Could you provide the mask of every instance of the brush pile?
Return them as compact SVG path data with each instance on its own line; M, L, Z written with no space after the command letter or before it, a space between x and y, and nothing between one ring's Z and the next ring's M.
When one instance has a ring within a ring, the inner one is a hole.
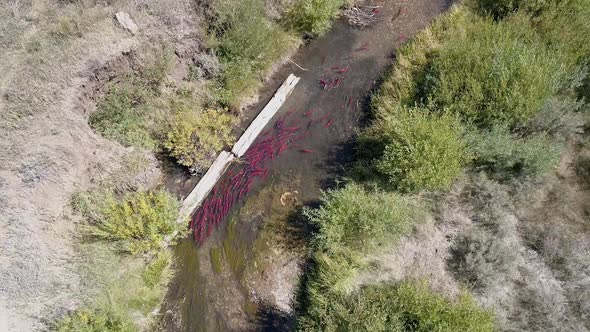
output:
M347 19L350 25L355 26L361 28L363 28L374 25L378 20L378 16L380 12L380 6L354 6L349 8L344 11L344 15Z

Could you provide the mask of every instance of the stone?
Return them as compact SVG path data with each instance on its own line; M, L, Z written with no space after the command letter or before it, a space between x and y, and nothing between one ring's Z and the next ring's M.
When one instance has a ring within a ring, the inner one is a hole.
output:
M120 11L115 14L115 17L117 21L124 29L128 31L133 35L137 34L137 33L139 29L138 27L131 18L129 14L125 12Z

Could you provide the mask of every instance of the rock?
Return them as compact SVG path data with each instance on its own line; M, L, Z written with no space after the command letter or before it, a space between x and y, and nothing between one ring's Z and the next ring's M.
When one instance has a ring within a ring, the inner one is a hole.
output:
M139 28L138 27L131 18L128 13L120 11L115 14L115 18L116 18L118 23L126 30L130 32L130 33L134 35L138 32Z

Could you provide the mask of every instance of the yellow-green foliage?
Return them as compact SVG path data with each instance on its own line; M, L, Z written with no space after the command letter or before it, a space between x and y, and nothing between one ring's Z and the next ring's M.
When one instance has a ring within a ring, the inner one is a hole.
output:
M290 26L300 32L307 33L316 36L323 34L331 27L332 21L336 19L340 13L340 8L350 1L345 0L298 0L288 14L289 18L288 19Z
M470 17L463 7L458 6L454 6L444 15L440 17L428 28L420 32L411 40L405 44L398 50L396 55L397 61L388 74L386 74L385 79L380 89L372 100L372 106L377 115L383 115L396 111L399 105L404 105L413 106L418 98L419 88L424 82L426 69L441 46L441 40L443 33L451 27L460 27Z
M305 209L306 214L318 228L317 238L318 244L322 243L322 248L329 251L338 246L357 251L364 251L379 245L384 242L389 242L409 232L414 222L420 218L420 209L407 198L395 193L375 192L369 192L356 184L349 184L342 189L323 192L321 197L322 205L319 209Z
M427 282L405 281L397 285L369 286L349 295L334 296L331 302L320 311L308 312L298 321L298 331L364 331L369 332L386 331L447 332L466 331L479 332L494 331L494 317L491 312L481 309L469 295L463 294L456 300L451 300L431 290Z
M71 313L64 317L55 325L54 330L58 332L133 332L137 330L130 321L118 315L117 313L100 310L78 310Z
M521 125L539 111L548 98L554 95L562 86L565 76L565 70L560 54L549 50L535 34L526 17L515 15L504 21L498 22L472 15L461 27L447 29L443 42L426 73L427 77L421 94L424 102L432 109L455 113L462 116L464 120L481 126L500 125Z
M576 66L583 62L587 62L590 57L590 0L563 0L561 1L552 1L551 5L548 5L541 15L533 19L534 25L536 29L541 35L547 44L557 51L565 54L564 61L567 65L569 70L568 74L572 75Z
M364 145L383 146L378 153L379 158L376 162L376 168L381 174L385 175L388 182L395 188L401 191L435 190L448 188L460 173L467 160L466 151L466 145L462 137L463 129L459 120L455 117L447 114L439 115L430 114L427 110L419 108L413 109L401 109L396 113L391 113L375 122L373 128L365 133L362 139Z
M179 232L185 225L179 225L176 221L179 205L178 201L169 194L163 191L157 192L148 192L140 191L128 195L120 201L111 196L107 196L106 201L100 210L101 217L96 224L91 227L91 234L101 239L120 243L125 250L135 254L158 250L165 245L165 237L170 236L176 232Z
M531 26L529 18L523 14L513 15L503 21L497 22L473 14L465 6L457 6L440 18L428 29L420 33L399 51L398 62L388 76L373 103L377 115L395 112L398 105L414 106L417 102L433 110L457 113L465 120L483 126L494 124L520 125L538 112L545 101L562 87L566 74L563 54L547 48Z
M259 86L261 79L266 73L272 64L276 61L290 48L294 45L295 39L267 18L262 0L213 0L212 7L217 16L217 22L213 22L211 33L216 45L217 52L223 66L223 70L219 84L213 92L220 103L234 107L238 106L241 97L253 92Z
M208 168L215 158L217 152L226 145L232 142L231 130L232 118L228 113L211 109L199 113L189 110L177 113L174 118L164 146L167 148L171 156L176 158L180 164L188 167L195 172L200 172Z
M312 223L317 226L317 232L313 241L314 251L312 276L306 289L309 298L324 301L326 293L341 292L346 292L358 271L365 267L362 259L365 254L369 253L383 245L393 243L402 236L408 234L415 223L422 221L425 217L424 210L420 203L398 194L378 191L368 191L356 184L352 183L341 189L324 192L321 197L322 207L315 209L306 209L305 213Z
M144 282L148 287L153 288L161 285L163 286L167 285L172 276L171 265L172 258L172 254L170 250L160 250L155 256L150 263L146 266L142 276Z

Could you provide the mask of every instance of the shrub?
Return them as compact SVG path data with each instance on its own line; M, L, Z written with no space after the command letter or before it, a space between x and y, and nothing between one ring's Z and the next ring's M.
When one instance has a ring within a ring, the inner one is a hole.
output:
M213 92L220 103L236 107L239 103L240 98L256 89L263 76L272 64L280 58L294 43L294 39L267 18L262 1L258 0L214 0L213 5L214 10L217 14L217 21L212 23L212 36L216 41L217 54L220 58L223 69L220 81Z
M587 62L590 56L590 19L590 0L566 0L556 1L554 0L543 13L533 20L536 29L541 35L544 41L552 48L565 54L563 62L567 66L569 74L573 74L577 66L582 63Z
M314 316L310 310L298 322L298 330L304 331L433 331L494 331L494 317L491 313L478 307L474 300L466 294L453 301L433 292L425 282L406 281L396 285L368 286L355 293L345 296L335 296L327 306L329 315L323 316Z
M420 219L421 208L408 199L394 193L368 192L358 185L354 184L349 184L342 189L323 192L321 197L322 205L319 209L308 209L304 211L314 225L318 226L317 242L321 243L321 247L328 250L341 246L356 251L369 249L385 241L390 241L408 233L411 229L414 222Z
M216 153L226 145L232 142L231 132L232 118L229 114L214 110L208 110L204 111L199 114L191 110L185 110L176 114L172 123L171 128L167 135L167 139L164 145L169 152L171 156L177 159L179 164L189 167L192 172L199 173L207 169L216 157Z
M545 133L550 136L563 141L570 135L575 132L584 125L584 121L582 111L583 111L584 103L568 97L561 96L550 98L545 104L538 114L527 123L523 131L528 134Z
M174 234L184 227L176 222L179 204L171 195L163 191L157 192L146 192L140 191L128 195L121 201L116 200L113 196L107 196L106 200L100 210L101 217L91 228L90 233L100 239L117 242L121 244L124 250L137 254L159 249L163 247L165 237Z
M512 271L516 268L514 256L507 247L494 237L483 231L474 230L466 234L462 235L456 240L451 249L451 258L449 261L449 266L454 273L456 278L477 289L488 287L493 282L498 279L500 274L512 274Z
M562 147L558 144L553 142L544 134L536 134L524 137L520 137L509 132L506 128L500 127L495 127L486 131L475 131L468 135L468 140L475 157L474 163L477 168L489 171L498 177L505 178L509 178L513 176L529 176L534 177L542 174L550 170L556 165L559 160Z
M396 55L397 62L386 75L383 83L378 93L372 99L372 107L378 117L398 112L399 106L413 107L420 99L419 93L424 82L427 69L442 44L446 31L450 29L465 25L465 22L471 18L471 14L461 6L453 6L447 13L437 18L429 28L423 30L397 50Z
M101 310L78 310L73 312L66 316L56 323L55 328L57 332L128 332L136 331L136 329L132 323L114 312Z
M151 149L158 147L161 143L160 138L164 129L163 124L169 120L170 114L170 107L161 100L163 96L160 87L168 72L171 59L171 51L163 45L162 48L147 51L143 54L145 65L136 73L131 73L123 76L119 82L106 87L106 93L98 102L96 111L90 117L89 122L91 127L107 138L114 139L123 145ZM177 98L175 95L166 97Z
M147 102L155 96L155 92L139 80L133 80L128 84L117 86L113 86L99 102L97 106L97 111L92 114L89 121L91 127L106 137L112 139L116 140L124 146L133 146L145 148L154 148L157 143L154 139L147 118L152 112Z
M433 60L426 74L423 95L429 107L461 115L465 121L471 122L483 127L494 125L507 125L512 126L524 123L541 109L547 98L554 95L563 83L564 71L559 54L548 49L537 38L531 28L526 17L518 15L507 21L496 23L488 19L472 18L463 26L447 31L445 39Z
M466 146L462 137L463 129L458 119L448 115L434 116L421 108L407 110L401 110L396 114L392 114L379 120L365 135L369 137L366 141L376 140L382 143L383 149L382 155L376 163L377 170L382 174L387 176L387 181L397 189L403 191L435 190L447 188L462 171L462 167L466 159Z
M291 27L302 33L308 33L315 36L323 35L331 26L332 21L339 16L341 7L349 2L346 0L299 0L288 13L288 20Z

